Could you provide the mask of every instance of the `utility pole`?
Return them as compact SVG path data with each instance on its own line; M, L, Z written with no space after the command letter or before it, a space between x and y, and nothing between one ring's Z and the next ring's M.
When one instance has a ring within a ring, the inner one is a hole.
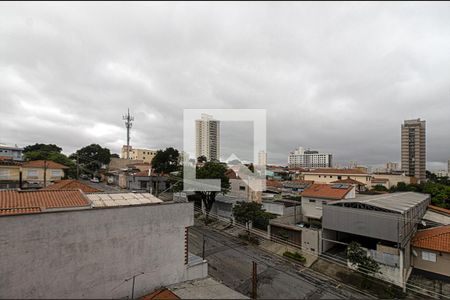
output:
M125 120L125 126L127 129L127 154L126 159L128 159L130 158L129 154L130 150L130 131L132 127L132 121L134 121L134 117L130 115L129 108L128 109L127 115L125 115L123 116L123 120Z
M46 177L47 165L47 161L45 158L44 163L44 188L46 188Z
M79 155L80 154L76 153L76 169L77 167L76 172L76 178L78 181L79 177Z
M205 260L205 243L206 241L204 236L203 235L203 239L202 252L202 259Z
M254 260L252 263L253 264L252 277L252 299L257 299L257 264Z

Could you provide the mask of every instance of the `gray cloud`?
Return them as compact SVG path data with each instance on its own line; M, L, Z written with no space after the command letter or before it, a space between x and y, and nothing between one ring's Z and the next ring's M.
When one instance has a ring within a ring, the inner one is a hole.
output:
M421 117L427 121L428 162L430 168L443 168L443 162L450 158L450 101L449 97L450 43L450 6L446 3L192 3L63 3L0 3L0 142L24 145L36 142L57 143L67 153L92 142L103 144L117 153L126 138L121 116L129 106L136 118L132 134L132 145L158 148L170 146L182 148L182 114L184 108L265 108L268 113L268 155L270 163L286 163L288 152L300 145L334 153L337 161L345 162L352 160L371 165L400 160L400 125L404 119ZM251 136L251 129L234 125L224 129L223 153L233 152L248 156L243 149ZM240 134L232 134L237 127Z

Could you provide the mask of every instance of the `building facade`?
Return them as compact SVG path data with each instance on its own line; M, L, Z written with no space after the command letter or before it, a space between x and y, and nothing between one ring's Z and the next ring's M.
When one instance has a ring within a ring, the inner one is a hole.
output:
M264 151L259 151L258 156L258 165L261 166L266 166L267 164L267 153Z
M219 161L220 159L220 121L214 120L212 116L206 114L202 114L201 119L196 120L196 158L201 156L205 156L208 161L214 160Z
M23 159L23 148L17 147L17 145L13 146L9 146L1 144L0 145L0 159L8 159L16 161L22 161Z
M132 146L129 146L129 156L127 159L127 149L128 149L126 145L124 145L121 150L121 158L124 159L137 160L142 161L142 162L151 164L151 163L157 152L157 150L152 149L136 148L132 148Z
M399 164L395 162L388 162L387 161L385 170L388 174L389 173L393 171L398 171L399 169Z
M426 121L422 120L419 119L405 120L401 127L401 165L402 171L406 173L407 175L416 177L419 183L425 181L426 177Z
M324 154L317 151L309 150L304 150L303 147L299 147L299 148L290 153L288 157L288 164L290 168L332 168L332 154Z

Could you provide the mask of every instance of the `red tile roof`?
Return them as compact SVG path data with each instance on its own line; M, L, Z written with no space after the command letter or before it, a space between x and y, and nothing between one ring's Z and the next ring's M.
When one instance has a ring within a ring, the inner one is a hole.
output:
M282 183L281 181L273 180L266 180L266 186L269 187L281 188L282 187Z
M81 191L73 190L42 190L28 191L6 190L0 190L0 214L5 215L5 214L28 213L38 212L46 209L57 208L81 207L90 205L90 203Z
M43 190L80 190L86 193L91 193L102 192L102 190L97 189L77 180L71 179L66 179L68 180L63 180L57 181L53 184L50 185Z
M361 185L365 185L365 184L359 181L349 178L345 179L337 180L330 183L343 183L352 184Z
M22 165L23 167L28 168L44 168L44 165L45 161L43 160L34 160L36 161L32 161L24 162ZM46 161L46 165L48 169L68 169L68 167L64 165L51 161Z
M323 168L319 169L312 169L308 171L304 171L303 173L320 174L354 174L367 175L367 173L360 169L340 169L326 168Z
M442 226L418 231L412 240L412 245L415 247L450 253L450 225Z
M348 188L334 188L333 185L325 184L314 184L309 187L303 191L301 195L305 197L321 198L337 200L341 200L345 198L345 197L353 188L353 186L349 185Z
M443 213L449 215L450 215L450 209L447 209L436 206L430 205L428 205L428 209L441 213Z
M225 173L225 177L226 176L230 179L238 179L238 177L236 173L233 169L227 169Z
M163 289L159 290L158 290L151 293L140 298L140 300L162 299L180 299L178 296L171 291L166 288Z

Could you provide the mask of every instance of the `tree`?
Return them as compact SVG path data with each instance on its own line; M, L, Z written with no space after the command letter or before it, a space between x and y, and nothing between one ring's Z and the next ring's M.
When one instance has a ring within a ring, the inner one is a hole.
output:
M216 162L207 162L201 167L197 168L196 173L197 179L220 179L221 185L221 193L226 194L230 189L230 185L229 178L225 174L227 169L224 165ZM208 216L211 209L215 201L216 196L219 191L195 191L196 194L200 195L206 211L205 218L205 225L208 221Z
M171 147L164 150L158 150L156 154L151 163L152 167L156 173L165 173L167 174L178 170L180 165L179 162L179 158L180 156L179 151Z
M118 154L114 153L112 155L111 153L111 158L120 158L120 156Z
M101 168L102 164L109 164L111 157L110 149L104 148L97 144L91 144L80 149L70 156L70 158L76 160L78 156L78 161L82 168L87 170L92 173L95 173Z
M369 275L379 273L381 273L379 264L371 257L368 256L366 250L363 249L359 243L353 241L348 245L347 250L347 257L350 262L357 267L358 271L360 271L364 274Z
M37 144L26 146L24 149L24 154L25 160L31 161L36 160L46 160L55 162L70 167L65 172L65 178L76 178L76 166L75 162L70 159L65 155L61 152L62 148L54 144L41 144L35 143Z
M372 187L373 192L374 191L388 191L388 190L385 186L378 184Z
M255 202L249 202L241 201L236 204L233 208L233 215L236 221L242 223L246 223L251 221L254 227L264 230L266 230L270 220L276 217L272 214L267 212L262 208L262 204Z
M202 163L207 162L207 160L206 156L202 155L203 156L199 156L197 159L197 163Z

